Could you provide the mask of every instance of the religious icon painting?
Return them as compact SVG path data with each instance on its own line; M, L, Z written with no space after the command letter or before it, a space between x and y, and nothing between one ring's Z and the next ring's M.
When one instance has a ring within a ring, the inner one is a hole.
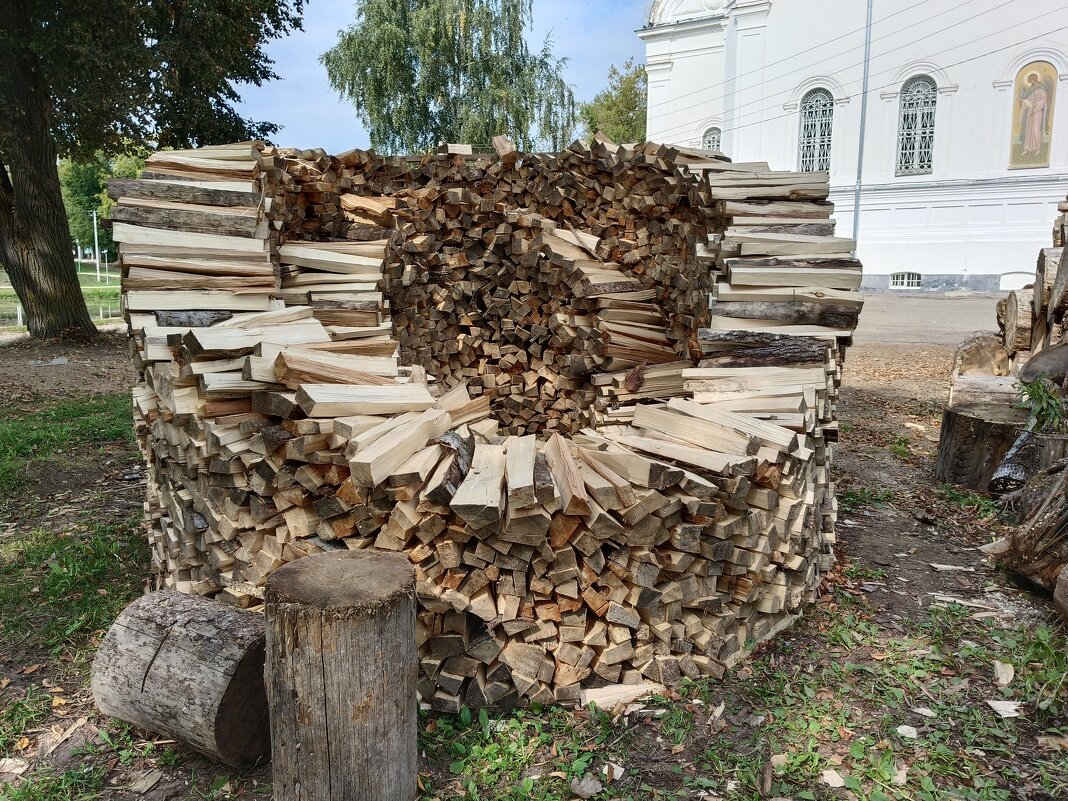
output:
M1015 81L1010 160L1009 169L1022 168L1049 167L1055 93L1058 79L1056 68L1046 61L1035 61L1024 66L1018 73Z

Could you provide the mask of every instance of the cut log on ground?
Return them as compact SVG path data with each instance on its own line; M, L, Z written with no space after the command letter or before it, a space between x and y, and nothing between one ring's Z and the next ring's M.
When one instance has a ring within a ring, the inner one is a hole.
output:
M1022 487L1033 476L1068 455L1068 436L1035 431L1030 420L1028 426L1020 432L992 476L988 488L992 492L999 495L1014 491Z
M126 607L113 624L97 651L92 668L92 693L100 712L185 743L214 760L233 767L247 767L270 753L267 702L263 678L264 652L264 624L262 616L242 611L207 598L166 591L147 594Z

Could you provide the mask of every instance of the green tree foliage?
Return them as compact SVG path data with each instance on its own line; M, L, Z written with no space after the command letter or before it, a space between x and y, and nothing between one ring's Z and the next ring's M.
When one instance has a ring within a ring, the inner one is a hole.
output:
M613 64L608 73L609 85L590 102L581 104L579 115L587 136L591 137L599 131L618 144L645 142L647 113L647 78L644 66L628 60L620 71Z
M107 194L106 183L109 178L136 178L144 167L144 160L138 156L125 154L111 159L97 153L90 159L76 162L70 159L63 159L59 165L59 176L72 244L79 242L83 248L93 247L94 239L92 212L96 210L99 220L107 219L113 202ZM114 261L117 254L111 235L110 228L98 223L99 242L102 253L108 254L109 261Z
M520 149L561 148L571 139L575 121L573 92L561 75L567 60L554 57L548 36L537 53L530 50L522 34L532 20L532 0L356 0L356 22L340 33L338 44L321 57L332 87L354 104L375 148L392 153L429 151L442 142L459 142L486 147L498 133L512 137Z
M238 83L258 85L277 76L263 46L299 26L305 0L110 0L106 5L82 0L3 0L0 4L0 257L27 312L31 336L51 336L68 329L95 333L78 289L57 167L58 157L71 157L81 164L91 164L97 152L114 153L143 145L184 147L270 136L278 127L242 118L235 109Z

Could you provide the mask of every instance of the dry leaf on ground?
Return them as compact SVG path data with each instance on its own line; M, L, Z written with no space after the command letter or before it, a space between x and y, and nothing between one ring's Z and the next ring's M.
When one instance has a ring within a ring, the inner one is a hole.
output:
M1000 700L987 700L986 702L997 714L1003 718L1008 718L1019 717L1023 713L1019 710L1023 702Z
M993 665L995 677L998 685L1002 687L1009 685L1013 679L1015 674L1013 665L994 660Z
M845 782L842 776L836 770L830 769L822 771L822 781L829 786L835 788L845 787Z
M590 774L586 774L582 779L577 778L573 779L570 786L572 792L581 798L586 799L590 798L603 790L603 785L600 781Z

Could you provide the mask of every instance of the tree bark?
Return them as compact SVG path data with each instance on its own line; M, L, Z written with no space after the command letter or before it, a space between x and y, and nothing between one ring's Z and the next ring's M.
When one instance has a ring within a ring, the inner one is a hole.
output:
M166 591L149 594L131 603L118 617L97 651L92 668L92 692L100 711L146 729L179 739L215 760L236 767L250 766L269 752L267 701L263 677L265 645L263 617L205 598Z
M415 642L415 579L410 562L402 554L359 551L333 551L292 561L268 576L265 594L267 645L266 680L270 711L275 801L412 801L416 797L418 763L416 682L418 666Z
M78 281L58 176L57 149L51 131L51 98L38 57L24 44L32 41L33 33L28 0L8 0L0 5L0 105L9 116L2 129L7 132L0 141L0 259L25 310L30 336L51 338L68 332L93 337L97 332L91 320Z

